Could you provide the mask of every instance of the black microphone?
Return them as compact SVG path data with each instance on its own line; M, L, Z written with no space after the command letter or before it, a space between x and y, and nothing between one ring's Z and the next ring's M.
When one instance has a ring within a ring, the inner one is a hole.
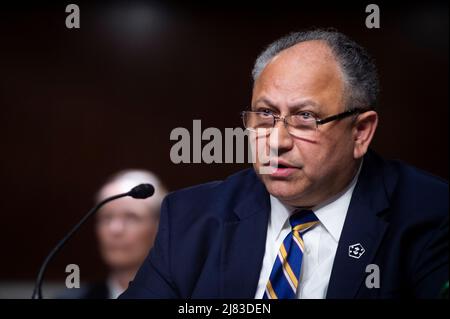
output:
M149 197L153 195L155 190L153 186L150 184L141 184L137 186L136 186L128 192L129 196L139 199L144 199Z
M105 199L100 202L89 211L70 231L64 238L60 240L50 253L48 255L41 266L37 277L34 289L32 296L32 299L42 299L42 284L46 269L50 261L53 259L56 254L75 233L87 220L105 204L116 199L123 197L130 196L134 198L140 199L144 199L149 197L153 195L155 190L151 184L141 184L134 187L128 192L112 196Z

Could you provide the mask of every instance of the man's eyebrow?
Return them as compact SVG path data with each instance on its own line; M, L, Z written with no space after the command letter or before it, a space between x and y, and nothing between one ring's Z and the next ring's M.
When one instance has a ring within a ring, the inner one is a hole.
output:
M311 106L316 108L320 106L319 104L314 101L310 99L306 99L299 102L296 102L289 106L290 109L294 109L292 108L298 109L302 108L306 106Z
M314 101L310 99L305 99L298 102L296 102L288 106L290 110L291 109L298 110L307 106L311 106L315 108L321 107L320 106L320 105ZM277 105L268 99L264 97L257 99L254 104L255 107L258 103L263 103L269 106L274 108L278 108Z
M264 97L257 99L254 104L254 106L259 105L257 104L263 103L269 106L276 108L276 107L275 103L272 103L271 101Z

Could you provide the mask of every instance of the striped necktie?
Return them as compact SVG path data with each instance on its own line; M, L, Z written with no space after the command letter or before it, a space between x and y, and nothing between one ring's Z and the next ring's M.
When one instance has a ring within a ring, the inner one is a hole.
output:
M318 224L318 220L312 210L301 210L294 213L289 219L292 230L286 237L281 245L267 284L263 297L263 299L292 299L296 298L296 294L299 282L304 248L304 244L302 236L309 230Z

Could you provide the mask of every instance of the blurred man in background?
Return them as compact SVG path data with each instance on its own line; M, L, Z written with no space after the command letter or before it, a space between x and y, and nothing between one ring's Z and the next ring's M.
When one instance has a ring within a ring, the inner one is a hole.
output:
M135 186L142 183L151 183L155 188L155 194L149 198L142 200L137 200L130 197L126 197L115 200L102 207L97 214L96 231L101 256L109 271L105 281L94 284L83 285L78 289L71 289L61 296L62 298L85 299L116 299L127 287L129 282L134 278L135 274L153 245L159 222L160 207L162 200L167 192L157 176L146 170L125 170L114 175L102 186L96 197L97 203L111 196L128 191Z

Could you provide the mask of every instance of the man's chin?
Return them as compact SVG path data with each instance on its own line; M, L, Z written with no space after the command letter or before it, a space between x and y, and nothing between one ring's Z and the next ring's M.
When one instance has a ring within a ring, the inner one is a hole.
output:
M119 254L121 255L110 256L106 256L104 259L107 264L116 269L125 269L129 268L134 265L135 265L136 261L136 257L123 254Z
M299 196L299 192L298 189L294 189L293 185L289 181L283 180L274 180L270 179L265 181L265 185L268 192L273 196L277 198L282 201L291 201L295 199L295 198Z

